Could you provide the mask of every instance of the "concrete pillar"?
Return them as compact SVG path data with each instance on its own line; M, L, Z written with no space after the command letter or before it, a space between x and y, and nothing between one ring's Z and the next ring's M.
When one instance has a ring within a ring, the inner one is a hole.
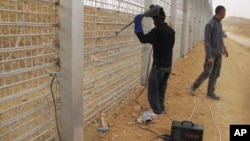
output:
M60 65L60 74L59 85L61 97L61 112L62 126L61 135L63 141L83 141L83 88L82 90L83 84L83 24L83 0L73 0L75 1L67 0L60 1L59 10L60 27L59 28L59 39L60 47L59 51Z

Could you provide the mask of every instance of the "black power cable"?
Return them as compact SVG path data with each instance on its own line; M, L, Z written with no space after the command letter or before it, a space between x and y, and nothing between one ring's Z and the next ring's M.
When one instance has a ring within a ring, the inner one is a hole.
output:
M152 130L145 128L142 127L137 124L136 124L138 128L143 129L143 130L148 131L158 136L160 135L156 132Z
M146 131L148 131L156 135L158 135L152 139L150 139L150 141L154 141L156 139L161 138L165 141L169 141L171 136L167 134L164 134L160 135L156 132L150 129L145 128L140 126L137 124L137 127Z
M58 136L60 141L62 141L60 133L58 121L57 112L56 103L53 91L53 85L54 81L56 78L56 76L54 76L51 81L50 87L51 93L53 99L54 107L55 117L57 130Z
M144 91L145 89L145 87L147 86L148 77L149 69L151 58L152 50L154 49L151 49L148 62L147 70L146 79L146 86L145 86L144 86L142 90L135 99L135 101L138 105L139 104L137 100L138 100L138 99Z
M156 139L160 138L164 140L165 141L170 141L171 136L167 134L164 134L160 135L150 140L150 141L154 141Z

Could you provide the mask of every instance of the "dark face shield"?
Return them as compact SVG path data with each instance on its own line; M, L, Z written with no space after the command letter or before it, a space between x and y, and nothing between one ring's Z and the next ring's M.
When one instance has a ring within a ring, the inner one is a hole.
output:
M153 18L155 16L159 15L160 11L162 8L161 6L157 5L152 5L151 4L150 9L146 10L143 15L146 17L150 17Z

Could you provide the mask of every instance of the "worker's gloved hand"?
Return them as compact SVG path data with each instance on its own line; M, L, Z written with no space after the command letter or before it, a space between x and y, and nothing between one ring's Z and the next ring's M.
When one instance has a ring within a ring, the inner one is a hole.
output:
M134 21L134 30L135 34L142 32L143 32L142 23L143 15L141 14L139 14L135 16Z

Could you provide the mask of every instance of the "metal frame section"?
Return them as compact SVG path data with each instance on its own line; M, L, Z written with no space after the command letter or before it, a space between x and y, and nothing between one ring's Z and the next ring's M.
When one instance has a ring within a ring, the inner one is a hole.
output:
M57 137L55 122L55 117L50 88L51 77L49 73L58 71L58 52L57 21L57 7L54 1L38 1L31 0L27 1L7 0L1 0L0 5L0 141L17 140L37 140L56 139ZM52 86L56 99L58 99L58 86L56 82Z
M179 57L180 59L181 53L182 43L183 39L182 41L183 30L183 26L187 26L185 25L184 24L184 11L183 9L184 5L184 1L182 0L177 0L175 1L176 7L176 13L173 14L176 14L175 25L175 32L176 30L175 38L175 42L173 56L173 61L176 61Z
M143 12L144 4L144 0L139 1L137 0L105 0L84 0L84 6L86 6L98 8L114 11L133 14L138 14Z
M192 1L192 7L191 20L191 24L190 35L189 46L189 50L190 52L195 44L194 38L195 36L195 31L196 27L195 26L196 16L195 15L197 6L196 8L196 2L193 0Z
M135 87L140 84L140 80L142 73L142 44L140 43L135 35L133 26L128 27L117 36L115 36L115 31L119 31L123 27L129 23L134 19L135 14L143 13L144 1L130 0L132 1L118 0L110 0L106 1L98 0L85 0L84 3L84 48L83 55L84 53L83 70L83 96L84 106L83 104L84 127L99 117L100 112L104 112L111 108L114 105L119 103L124 97L128 96Z
M181 57L184 57L187 53L189 49L189 44L191 36L191 22L192 6L193 0L184 0L184 5L183 9L184 13L184 22L183 27L182 42Z
M60 29L59 33L60 43L60 77L59 81L61 100L61 113L62 127L61 132L62 140L69 141L83 141L83 112L82 108L83 102L82 98L83 86L82 88L83 82L83 77L82 73L83 69L83 17L81 13L83 13L83 3L81 0L67 1L69 0L60 1L59 11L60 21Z

